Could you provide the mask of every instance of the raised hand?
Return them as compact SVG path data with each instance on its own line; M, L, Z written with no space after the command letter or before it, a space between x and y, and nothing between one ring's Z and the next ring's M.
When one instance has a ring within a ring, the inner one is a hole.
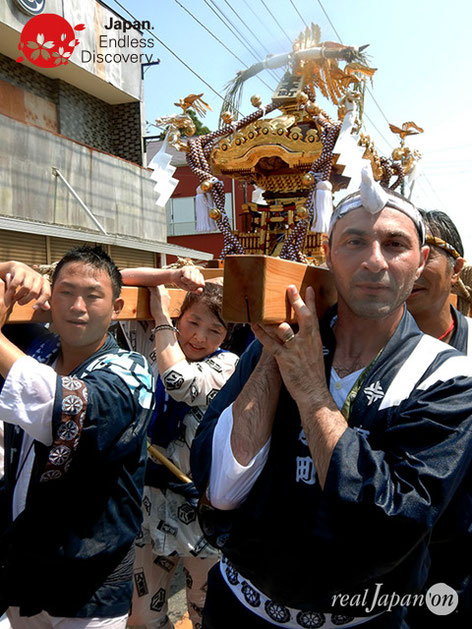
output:
M323 354L323 350L316 311L315 296L313 289L308 287L306 293L306 304L301 298L295 286L288 286L287 291L287 296L295 313L298 325L298 332L294 332L291 326L286 322L279 325L254 325L253 330L257 338L276 360L285 385L290 394L297 403L307 403L309 399L315 404L329 394L326 381Z
M185 266L178 269L173 270L172 283L176 284L181 289L198 294L202 294L205 283L205 280L200 270L192 266Z
M4 300L7 307L16 302L21 305L25 305L31 301L36 299L33 309L50 310L49 300L51 295L51 288L48 280L25 264L15 261L10 261L0 264L0 278L2 278L5 284Z

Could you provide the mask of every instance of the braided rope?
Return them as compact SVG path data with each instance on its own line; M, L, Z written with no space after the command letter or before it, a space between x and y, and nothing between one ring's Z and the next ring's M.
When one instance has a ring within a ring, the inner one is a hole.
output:
M214 179L208 161L214 145L219 138L232 134L277 108L274 104L261 108L232 125L227 125L221 129L205 135L188 139L187 162L193 173L199 177L200 184L209 179ZM244 249L240 242L231 231L231 226L225 210L225 197L223 183L215 181L210 191L212 198L219 213L219 217L215 219L218 228L223 235L223 248L220 256L223 260L228 254L244 254Z
M401 164L397 162L393 162L390 158L380 157L380 163L384 170L384 174L380 182L383 188L387 188L391 190L395 190L398 186L402 184L405 178L404 170ZM390 186L390 179L396 174L397 178Z
M315 181L308 191L308 200L307 204L308 218L299 221L296 226L286 238L280 253L280 258L295 261L302 262L306 259L302 252L309 226L313 219L315 206L316 186L318 181L328 181L331 175L333 159L333 152L342 124L335 122L325 115L317 115L314 119L322 128L320 135L320 140L323 146L321 154L318 159L314 162L308 174L314 175Z

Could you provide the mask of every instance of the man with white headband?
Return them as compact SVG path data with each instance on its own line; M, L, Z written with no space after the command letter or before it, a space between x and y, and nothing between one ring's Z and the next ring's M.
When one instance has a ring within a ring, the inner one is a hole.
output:
M414 206L401 196L381 188L364 174L360 192L346 198L335 210L325 254L338 290L338 307L318 326L313 290L307 289L304 302L293 285L286 292L297 317L298 331L285 322L277 326L252 326L258 339L244 354L232 379L213 402L201 425L192 451L194 480L204 494L199 510L203 532L224 554L222 562L210 572L202 629L219 629L289 627L363 627L367 629L408 628L405 618L409 604L426 605L426 600L413 598L425 583L428 567L428 543L432 529L462 483L472 456L472 365L454 349L420 332L404 303L423 268L428 254L422 222Z

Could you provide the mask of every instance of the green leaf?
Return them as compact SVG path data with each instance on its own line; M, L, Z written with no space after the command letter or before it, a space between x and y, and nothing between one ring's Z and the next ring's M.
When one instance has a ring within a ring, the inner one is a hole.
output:
M28 41L27 43L27 47L31 49L37 49L39 46L36 42L32 41Z
M34 50L31 56L32 61L33 60L35 60L39 57L40 51L41 50L37 49L35 50Z
M43 49L41 49L41 53L42 57L46 60L50 58L51 55L50 54L47 50Z

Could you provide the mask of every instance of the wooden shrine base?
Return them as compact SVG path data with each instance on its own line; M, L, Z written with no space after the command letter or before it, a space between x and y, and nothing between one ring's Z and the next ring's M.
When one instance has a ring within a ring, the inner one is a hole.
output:
M316 267L264 255L235 255L225 257L224 274L223 319L231 322L276 324L285 321L295 322L294 315L286 295L286 288L291 284L295 285L304 299L306 287L311 286L315 289L318 318L322 317L328 308L336 302L337 296L332 275L328 269Z

